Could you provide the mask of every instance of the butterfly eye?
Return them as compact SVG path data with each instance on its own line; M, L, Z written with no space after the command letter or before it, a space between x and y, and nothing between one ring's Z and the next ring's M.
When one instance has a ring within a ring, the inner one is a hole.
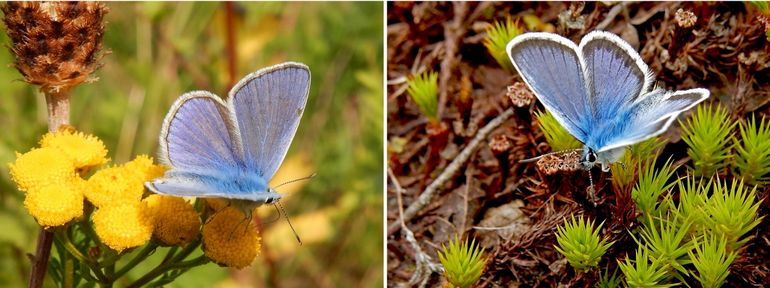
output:
M589 151L588 155L587 156L589 162L594 162L598 159L596 159L596 155L593 151Z

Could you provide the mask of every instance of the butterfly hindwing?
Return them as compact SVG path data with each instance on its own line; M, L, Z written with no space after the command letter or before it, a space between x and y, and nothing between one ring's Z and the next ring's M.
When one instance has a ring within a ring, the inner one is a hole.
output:
M310 73L308 68L302 64L289 62L258 71L244 78L231 90L228 101L229 107L233 111L235 120L240 128L240 135L244 149L244 161L249 168L258 170L259 175L267 179L271 179L287 153L304 111L310 84Z
M706 89L698 88L673 92L668 92L661 89L658 89L644 95L642 100L634 104L629 109L628 118L619 120L624 122L625 129L620 132L614 133L613 137L609 138L603 146L598 148L599 152L634 144L661 134L666 131L669 127L677 118L679 114L690 109L699 103L707 99L711 93Z
M156 193L184 197L222 198L246 200L263 203L268 199L280 199L280 194L269 192L265 181L258 177L243 178L233 174L241 173L236 171L225 172L223 171L176 171L172 170L166 176L147 183L146 186L152 191Z
M587 128L591 126L590 104L589 94L587 90L587 85L575 44L567 39L551 33L527 33L514 38L507 46L507 51L510 59L523 79L533 91L544 106L559 122L569 132L579 140L585 142L589 132Z

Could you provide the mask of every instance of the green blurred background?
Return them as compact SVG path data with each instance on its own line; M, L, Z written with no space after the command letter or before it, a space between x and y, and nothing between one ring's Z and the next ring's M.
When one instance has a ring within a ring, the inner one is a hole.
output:
M260 208L260 219L266 220L262 253L249 268L237 272L211 264L195 268L172 283L171 287L381 287L383 283L382 192L383 88L383 6L381 2L347 3L247 3L233 3L232 16L237 68L234 81L262 67L286 61L299 61L308 65L312 73L312 85L307 108L288 156L273 181L280 182L318 173L314 179L282 187L281 192L289 194L283 203L304 244L298 245L283 218L276 221L275 208ZM182 93L192 90L207 90L225 96L233 80L228 72L226 4L218 3L109 3L104 45L110 52L103 58L104 66L94 74L99 80L73 89L71 123L79 130L94 134L103 140L109 149L112 163L124 163L138 154L155 155L161 122L172 102ZM0 187L0 287L26 287L29 264L26 253L33 253L38 227L22 206L23 196L10 181L6 164L14 160L16 151L28 151L47 130L44 98L35 88L23 82L20 74L11 66L13 59L8 49L1 49L0 55ZM152 259L139 268L139 272L151 269L158 259ZM0 43L10 45L7 35L0 32Z

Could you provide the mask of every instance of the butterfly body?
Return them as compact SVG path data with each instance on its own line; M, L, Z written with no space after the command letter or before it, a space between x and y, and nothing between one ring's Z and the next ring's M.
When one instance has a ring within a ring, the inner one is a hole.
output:
M154 193L188 197L221 198L229 200L249 215L251 209L264 204L271 204L281 199L281 195L268 186L268 181L274 175L284 158L299 124L309 91L310 73L306 65L289 62L260 70L245 77L232 89L226 102L206 91L194 91L182 95L172 106L164 121L160 136L161 149L160 159L171 168L164 176L151 182L144 183Z
M627 43L610 32L594 31L587 34L578 45L568 39L552 33L526 33L516 37L507 44L507 51L510 59L525 82L544 106L566 130L584 144L581 163L586 170L600 163L603 170L608 171L611 163L618 162L626 147L663 133L670 126L680 113L689 109L709 97L709 90L699 88L673 92L653 87L653 74L635 50Z

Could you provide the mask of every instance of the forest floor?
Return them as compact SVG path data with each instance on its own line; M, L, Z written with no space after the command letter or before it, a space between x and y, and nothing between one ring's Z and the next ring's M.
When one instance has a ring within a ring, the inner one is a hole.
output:
M429 273L438 261L437 252L443 244L458 236L477 239L491 259L479 283L484 286L588 286L597 281L600 271L577 273L554 248L556 228L571 214L583 214L604 224L600 234L614 242L599 266L615 270L618 261L635 252L636 245L630 231L638 226L638 213L628 191L617 191L611 184L612 173L595 168L592 173L597 199L594 205L586 194L589 172L577 170L549 175L539 172L535 164L518 161L551 152L533 113L543 109L539 103L521 108L511 105L509 87L522 80L517 73L502 68L488 52L482 42L490 25L509 17L529 26L529 30L554 32L577 42L589 31L604 30L619 35L634 47L655 74L656 84L670 90L704 87L712 92L706 104L718 104L729 109L730 116L737 121L751 115L768 115L770 98L770 47L765 35L767 21L747 4L714 2L702 3L668 2L633 3L491 2L441 3L389 2L387 20L387 137L388 141L387 238L387 275L389 283L415 285L422 282L435 286L446 283L439 273ZM727 282L731 287L770 283L770 204L767 186L757 190L761 223L751 232L754 236L732 265ZM424 71L439 72L439 132L429 129L427 120L406 92L406 79ZM680 139L680 126L675 124L661 137L668 140L660 157L684 164L677 168L686 171L687 147ZM676 11L680 9L694 13L698 20L691 28L681 28Z

